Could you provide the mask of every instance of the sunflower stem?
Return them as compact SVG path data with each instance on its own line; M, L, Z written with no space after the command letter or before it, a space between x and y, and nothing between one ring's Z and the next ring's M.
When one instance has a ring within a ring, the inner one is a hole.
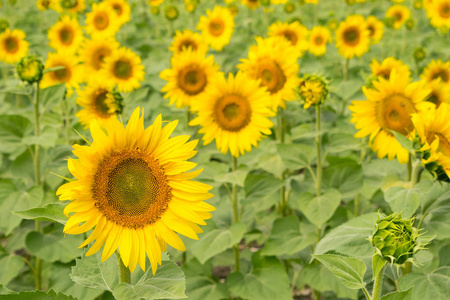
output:
M284 119L282 115L283 109L279 108L277 116L278 137L278 139L280 143L284 143L285 142L284 131L285 131L284 128L285 124L284 123Z
M412 161L413 157L410 153L409 158L407 165L407 180L410 181L411 181L412 177Z
M233 218L233 223L238 223L239 221L238 199L237 194L237 185L233 183L232 188L232 198ZM238 272L240 271L239 250L239 241L238 243L234 245L233 249L235 261L235 271ZM237 158L233 156L232 157L232 171L235 172L237 168Z
M367 289L364 287L362 288L364 289L362 289L364 293L364 296L365 294L367 300L372 300L372 298L369 293Z
M131 273L129 269L129 268L126 267L123 262L118 251L116 251L116 253L118 260L119 278L119 283L126 283L131 284Z
M379 272L376 277L374 282L374 286L371 300L379 300L381 296L382 291L383 279L384 274L386 266L386 263Z
M420 160L421 159L417 159L413 166L412 170L411 179L411 188L413 188L420 180L421 173L422 173L424 169Z
M322 167L321 146L321 138L320 134L321 124L321 111L320 104L316 104L315 106L316 110L316 135L315 139L316 149L316 154L317 152L316 159L317 163L316 164L316 196L319 197L321 196L321 189L322 171Z
M68 100L66 96L67 92L67 89L63 99L64 118L65 120L64 126L65 132L65 141L67 145L71 145L70 142L70 124L69 117L70 113L69 109Z
M344 71L344 81L347 81L348 79L349 64L350 60L348 59L346 59L344 66L343 73Z

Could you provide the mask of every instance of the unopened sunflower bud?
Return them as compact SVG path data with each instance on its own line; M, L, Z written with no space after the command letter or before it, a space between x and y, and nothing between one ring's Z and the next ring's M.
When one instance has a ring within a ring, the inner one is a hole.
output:
M424 60L426 56L426 53L424 49L425 48L419 47L415 49L414 52L413 57L414 55L414 59L416 62L420 62Z
M328 28L333 31L336 30L339 24L339 22L334 18L330 18L327 23Z
M169 5L171 6L166 6L164 10L164 14L167 19L171 21L176 20L178 18L179 14L178 10L175 6Z
M228 4L227 8L228 8L234 18L236 16L238 12L238 8L235 4L231 3L232 4Z
M17 65L17 72L22 81L25 81L31 84L35 82L39 82L42 79L44 66L42 62L35 56L29 55L22 58Z
M311 105L322 104L326 98L328 93L327 85L324 79L319 76L311 75L307 75L301 79L298 90L298 94L300 98L304 101L304 109L308 109Z
M111 111L109 111L109 113L113 113L115 112L119 114L122 112L123 108L123 99L122 95L117 91L115 90L107 94L107 100L106 100L108 103Z
M284 6L284 11L288 14L290 14L294 12L296 8L293 2L286 2Z
M391 28L395 27L394 26L395 20L395 18L392 18L388 17L384 19L384 23L386 27Z
M405 23L405 27L409 30L410 30L414 29L415 25L414 19L410 18L406 20Z
M159 15L160 11L159 6L155 6L151 5L150 8L150 12L154 15Z
M423 8L423 1L421 0L414 0L413 7L417 10L419 10Z
M8 28L9 28L9 23L8 21L4 19L0 19L0 33L4 31Z

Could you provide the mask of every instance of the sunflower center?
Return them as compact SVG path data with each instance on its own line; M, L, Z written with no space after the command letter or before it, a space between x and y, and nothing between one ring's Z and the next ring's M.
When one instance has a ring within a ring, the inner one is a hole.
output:
M71 45L74 39L74 34L71 28L67 27L63 27L59 32L59 35L61 43L65 45Z
M402 20L403 16L401 12L395 12L393 16L396 20L398 22Z
M42 2L41 0L41 5L46 8L49 8L50 4L50 0L43 0Z
M282 33L282 34L287 40L291 42L292 45L296 45L298 40L298 38L294 31L288 30L284 30Z
M322 45L324 41L324 39L320 36L316 36L314 40L314 43L317 45Z
M103 30L107 28L109 24L109 17L106 12L99 12L95 15L94 20L94 25L97 30Z
M110 115L109 112L109 107L106 102L107 98L108 91L102 89L102 90L97 91L97 94L96 94L94 103L97 111L103 115Z
M374 36L375 32L375 27L374 29L373 25L368 25L367 28L369 32L369 37L372 38Z
M360 34L357 28L353 27L350 27L344 31L343 36L344 40L347 45L353 46L357 45L360 39Z
M394 94L382 100L379 104L377 108L377 120L381 126L385 129L393 130L405 135L413 129L413 124L411 120L411 114L417 112L414 105L410 99L402 95Z
M121 16L123 12L122 6L120 4L116 3L112 5L113 8L116 12L118 16Z
M443 70L439 70L439 71L434 74L433 73L432 79L434 80L440 78L443 83L444 81L444 83L449 81L449 74Z
M163 169L155 159L149 154L137 148L135 149L126 149L113 153L102 161L99 165L94 177L93 186L92 184L93 197L96 202L96 206L107 219L119 225L130 228L139 228L156 222L161 216L167 208L168 204L171 199L171 192Z
M116 62L115 62L113 70L116 77L120 79L127 79L131 77L133 72L131 64L127 61L120 60Z
M17 52L19 48L19 44L17 40L13 37L10 37L5 39L4 44L6 52L11 53L15 53Z
M227 94L217 100L214 109L214 113L215 119L218 125L223 129L229 131L237 132L248 125L251 119L252 111L248 100L240 95L232 94Z
M439 98L439 95L436 93L432 92L428 98L427 101L434 103L436 106L437 107L439 106L441 102Z
M200 93L204 90L208 83L206 74L199 66L195 65L191 65L186 67L179 72L178 77L178 85L186 94L191 95L196 95Z
M62 66L65 68L51 72L53 79L60 82L65 82L69 80L71 75L71 73L69 69L65 66Z
M91 63L93 68L97 70L100 70L105 57L109 56L111 53L111 49L104 47L96 49L94 52L93 51Z
M389 80L392 69L381 69L381 71L380 69L376 75L379 76L380 76L386 79L387 80Z
M225 29L225 25L222 19L214 19L216 20L212 20L209 24L209 31L211 35L216 36L216 37L221 35L224 31Z
M261 79L261 85L267 87L268 91L272 94L276 93L283 88L286 82L286 77L283 71L279 65L274 61L270 59L266 59L260 63L257 73L257 78Z
M188 49L190 46L192 50L195 51L197 50L197 45L194 41L189 39L184 39L180 44L177 50L181 52L184 48Z
M450 4L448 3L443 3L439 10L439 15L443 18L448 19L446 18L450 18Z

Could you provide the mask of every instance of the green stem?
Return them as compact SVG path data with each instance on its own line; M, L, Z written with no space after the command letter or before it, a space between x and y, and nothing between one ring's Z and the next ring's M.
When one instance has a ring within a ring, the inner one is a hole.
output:
M316 196L319 197L321 196L321 189L322 171L322 167L321 146L321 137L320 133L321 127L321 113L320 104L315 104L316 110L316 138L315 136L316 150L317 155L316 158L317 163L316 170Z
M348 79L349 63L350 60L348 59L346 59L343 71L344 73L344 81L347 81Z
M419 231L421 227L425 217L426 217L427 213L424 213L421 217L418 224L417 228Z
M131 284L131 273L129 269L129 268L126 267L123 262L118 251L116 251L116 253L118 260L119 278L119 283L126 283Z
M360 194L358 193L354 200L354 217L355 217L359 216L360 206Z
M372 299L368 291L364 286L363 289L362 289L365 295L367 300L372 300Z
M284 131L284 119L282 115L283 110L280 108L279 108L277 116L278 137L278 139L280 143L284 143L285 142Z
M414 163L411 176L411 188L413 188L420 180L421 173L422 173L424 169L420 160L419 159Z
M239 221L238 199L237 194L237 185L233 183L232 188L232 198L233 218L233 223L238 223ZM240 271L239 250L239 241L238 243L234 245L233 249L235 261L235 271L238 272ZM232 157L232 170L234 173L237 169L237 158L233 156Z
M381 296L382 292L383 279L384 273L386 267L386 263L381 269L377 275L375 279L373 292L372 296L372 300L379 300Z
M413 159L412 155L409 155L409 159L407 165L407 180L410 181L411 181L412 171L412 159Z
M71 145L70 142L70 119L69 121L70 115L70 111L68 103L68 98L67 100L66 96L65 94L63 100L65 119L65 141L67 145Z

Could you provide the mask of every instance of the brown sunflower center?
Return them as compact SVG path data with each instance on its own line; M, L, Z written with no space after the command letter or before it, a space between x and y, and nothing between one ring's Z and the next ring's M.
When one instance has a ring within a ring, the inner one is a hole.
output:
M400 12L395 12L393 15L394 19L398 22L400 22L403 18L403 14Z
M208 83L207 77L203 69L199 66L194 64L186 67L181 70L178 75L178 85L186 94L191 95L196 95L200 93L204 90Z
M250 105L247 99L240 95L232 94L227 94L222 97L215 102L214 112L215 120L220 127L225 130L230 131L237 132L248 125L251 120L252 112Z
M49 8L50 4L50 0L43 0L42 2L41 0L41 5L45 8Z
M105 12L99 12L95 15L94 20L94 27L98 30L103 30L107 28L109 24L109 17L107 13Z
M407 135L413 128L413 124L411 118L411 114L417 112L416 108L411 100L403 95L397 94L393 94L384 99L378 104L376 117L380 125L385 129L393 130L402 134Z
M92 187L93 197L96 202L96 206L105 217L110 221L122 226L130 228L139 228L156 222L162 215L167 208L168 204L171 199L171 190L167 183L167 180L163 169L155 159L149 154L137 148L135 149L126 149L112 153L100 163L95 174Z
M133 69L131 64L129 61L121 60L117 60L119 61L115 62L113 69L114 74L117 78L125 80L130 78L133 74Z
M432 79L434 80L440 78L443 83L448 82L450 78L449 79L449 74L444 70L438 70L437 72L433 74Z
M443 18L448 19L446 18L450 18L450 5L447 1L447 3L442 3L441 7L439 9L439 15Z
M94 69L99 70L100 70L105 57L109 56L111 53L112 52L110 48L104 47L100 47L93 52L91 61L91 65Z
M345 43L346 44L350 46L354 46L358 44L360 39L360 34L359 30L355 27L348 27L343 33L343 39Z
M110 115L109 111L109 107L106 102L108 93L108 91L103 89L101 89L97 91L95 97L94 104L97 111L98 112L103 115L108 116Z
M225 25L223 20L221 19L214 19L216 20L212 20L209 24L209 31L211 35L216 36L216 37L221 35L224 31L225 29Z
M19 43L17 39L13 37L9 37L4 40L4 47L6 51L6 52L11 53L16 53L19 49Z
M278 64L278 63L270 59L266 59L260 63L258 67L257 76L258 79L261 79L261 85L267 87L268 91L272 94L276 93L283 88L286 82L286 77L284 72Z
M387 80L389 80L392 69L390 68L386 68L384 69L380 69L376 74L376 76L380 76Z
M374 37L375 33L375 29L373 25L371 24L367 26L367 30L369 31L369 37L372 38Z
M121 5L117 3L116 3L112 5L113 9L114 9L118 16L121 16L123 12L123 9Z
M65 26L67 27L63 27L59 32L59 37L62 44L67 45L71 45L73 41L75 36L73 31L71 27Z
M324 40L322 36L316 36L314 39L314 43L319 46L323 44L324 42Z
M69 80L71 76L71 71L66 67L68 66L62 66L65 68L51 72L52 76L55 81L64 82L68 81ZM55 67L59 65L54 66Z
M194 41L190 39L186 39L180 42L182 43L179 44L178 51L180 51L181 52L185 47L187 50L190 46L192 50L195 51L199 48L197 48L197 43Z
M285 30L282 32L282 36L287 39L287 40L291 42L292 45L296 45L298 40L297 34L293 31L291 30Z

